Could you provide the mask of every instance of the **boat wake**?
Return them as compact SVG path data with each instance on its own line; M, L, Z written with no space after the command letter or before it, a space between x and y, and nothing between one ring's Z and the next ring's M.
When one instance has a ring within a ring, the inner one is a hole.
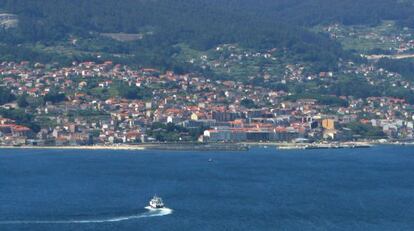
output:
M13 224L70 224L101 223L109 223L118 222L137 219L153 217L157 217L169 215L173 213L173 210L168 208L154 209L148 206L149 207L144 207L149 211L139 214L133 215L108 218L98 219L73 220L26 220L4 221L0 221L0 225Z

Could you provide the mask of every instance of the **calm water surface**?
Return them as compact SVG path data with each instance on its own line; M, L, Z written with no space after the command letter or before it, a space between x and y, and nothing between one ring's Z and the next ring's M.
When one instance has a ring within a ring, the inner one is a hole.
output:
M414 230L414 147L398 147L386 146L369 149L347 150L334 150L280 151L273 148L263 149L253 149L247 152L198 152L120 151L48 150L0 150L0 230L68 231L107 230L135 231L140 230L177 230L181 231L204 230ZM145 209L149 200L155 193L163 197L168 208L162 211L152 211Z

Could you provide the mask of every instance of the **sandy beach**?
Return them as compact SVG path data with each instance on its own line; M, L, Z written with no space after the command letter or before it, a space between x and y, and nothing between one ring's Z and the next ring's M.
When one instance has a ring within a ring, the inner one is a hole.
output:
M173 151L244 151L248 150L248 146L243 144L226 144L222 143L210 144L203 144L181 143L160 143L156 144L150 144L128 145L105 145L83 146L0 146L0 149L57 149L80 150L123 150L142 151L146 150Z
M98 145L96 146L0 146L0 149L62 149L83 150L145 150L146 148L145 146L131 145L108 146L101 145Z

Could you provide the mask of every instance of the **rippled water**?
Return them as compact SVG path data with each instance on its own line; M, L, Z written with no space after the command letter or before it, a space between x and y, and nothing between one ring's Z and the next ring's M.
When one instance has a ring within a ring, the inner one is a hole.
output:
M0 230L40 230L44 231L55 230L63 231L70 230L224 230L414 230L414 147L399 147L386 146L369 149L280 151L272 148L264 149L255 148L248 152L208 152L108 151L56 150L0 150ZM164 199L168 209L152 210L144 207L155 193Z

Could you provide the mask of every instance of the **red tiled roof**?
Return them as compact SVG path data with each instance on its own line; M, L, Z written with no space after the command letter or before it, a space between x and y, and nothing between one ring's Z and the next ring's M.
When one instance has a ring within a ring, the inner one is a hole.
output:
M23 126L17 125L13 127L13 130L16 132L27 132L31 130L30 128Z

